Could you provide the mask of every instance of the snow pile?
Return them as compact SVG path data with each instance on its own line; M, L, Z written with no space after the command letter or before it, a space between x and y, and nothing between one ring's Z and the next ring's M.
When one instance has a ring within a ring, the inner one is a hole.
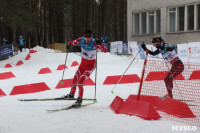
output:
M41 46L37 46L33 48L33 50L37 50L38 52L45 53L52 53L61 52L59 51L48 48L40 47Z

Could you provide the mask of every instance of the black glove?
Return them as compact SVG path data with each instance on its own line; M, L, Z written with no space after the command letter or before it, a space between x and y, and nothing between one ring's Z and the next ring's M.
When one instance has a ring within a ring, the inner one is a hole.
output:
M141 46L144 50L145 52L147 50L146 45L143 43Z
M66 47L66 49L70 49L71 45L72 44L67 44Z
M97 45L101 45L102 43L102 41L98 39L96 39L96 43Z
M66 44L66 49L70 49L72 42L71 41Z

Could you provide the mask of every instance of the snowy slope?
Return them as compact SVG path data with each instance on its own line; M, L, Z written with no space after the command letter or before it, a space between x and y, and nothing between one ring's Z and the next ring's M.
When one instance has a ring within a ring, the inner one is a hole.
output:
M107 76L118 75L122 75L133 58L134 57L118 56L107 53L98 52L97 91L97 95L98 103L79 109L75 109L53 113L48 113L46 109L53 109L62 108L70 105L75 101L59 101L21 102L16 99L23 98L42 98L59 97L68 94L71 88L55 89L62 76L62 71L56 71L58 65L64 64L66 53L59 53L49 49L45 49L40 47L36 47L37 53L31 54L31 58L29 61L24 60L28 52L28 50L6 60L0 62L0 73L11 71L17 78L13 78L4 80L0 80L0 88L8 95L0 98L0 133L68 133L66 132L75 133L148 133L159 133L182 132L180 131L172 131L172 126L184 126L185 124L175 122L164 119L153 121L147 121L138 117L119 114L116 114L108 107L117 95L123 98L127 98L131 94L137 94L139 83L131 84L121 84L116 87L113 95L111 91L115 85L102 85ZM44 82L52 89L46 91L35 93L25 94L10 96L9 95L14 86L29 84L39 82ZM74 60L80 63L81 58L77 54L69 53L67 63L68 68L65 72L64 79L72 79L78 67L69 67ZM138 74L140 77L143 65L143 61L136 59L126 74ZM84 97L90 98L94 98L94 86L84 86ZM40 69L48 66L53 73L40 75L38 73ZM25 63L20 66L14 66L20 59ZM8 62L14 67L10 68L3 68ZM90 77L94 81L95 79L95 71ZM195 131L189 131L192 132L199 132L199 128ZM89 102L83 100L83 104ZM189 132L188 130L183 132Z

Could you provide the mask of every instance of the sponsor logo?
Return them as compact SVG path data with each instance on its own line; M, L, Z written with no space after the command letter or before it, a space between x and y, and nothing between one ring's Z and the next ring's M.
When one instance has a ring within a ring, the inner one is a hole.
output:
M197 127L195 126L172 126L172 131L196 131L197 129Z

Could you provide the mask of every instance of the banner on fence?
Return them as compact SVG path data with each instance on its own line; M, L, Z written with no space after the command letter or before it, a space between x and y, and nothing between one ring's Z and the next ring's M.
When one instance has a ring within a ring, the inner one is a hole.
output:
M192 42L188 43L188 58L190 62L200 62L200 42Z
M188 42L190 43L178 44L177 45L177 53L180 58L183 62L200 62L200 42ZM111 42L110 52L112 53L123 54L132 54L134 57L141 48L140 54L140 58L142 59L145 59L145 52L141 47L141 45L137 45L137 42L127 41L129 42L118 41L114 42ZM152 59L163 59L163 56L161 54L157 54L159 55L153 56L149 55L149 58ZM154 51L158 49L152 45L146 45L149 50Z
M126 55L129 54L129 49L128 42L123 42L122 51L122 53Z
M131 54L135 57L139 50L138 45L137 47L137 42L133 42L129 41L128 44L129 48L128 52L130 53L128 54Z
M111 42L110 47L110 53L114 53L113 54L117 53L117 49L118 45L117 47L118 43L116 42Z
M14 50L13 45L8 45L6 46L0 47L0 59L5 58L9 56L15 55L14 54Z
M184 62L188 62L188 44L186 43L182 44L177 44L177 53L180 59Z
M140 57L141 59L145 59L145 52L141 46L142 45L138 45L138 47L140 51Z
M181 60L185 62L200 62L200 42L188 42L190 43L178 44L177 45L177 53Z
M118 43L117 46L118 44L117 50L118 55L119 54L123 54L123 42L121 41L116 42Z

